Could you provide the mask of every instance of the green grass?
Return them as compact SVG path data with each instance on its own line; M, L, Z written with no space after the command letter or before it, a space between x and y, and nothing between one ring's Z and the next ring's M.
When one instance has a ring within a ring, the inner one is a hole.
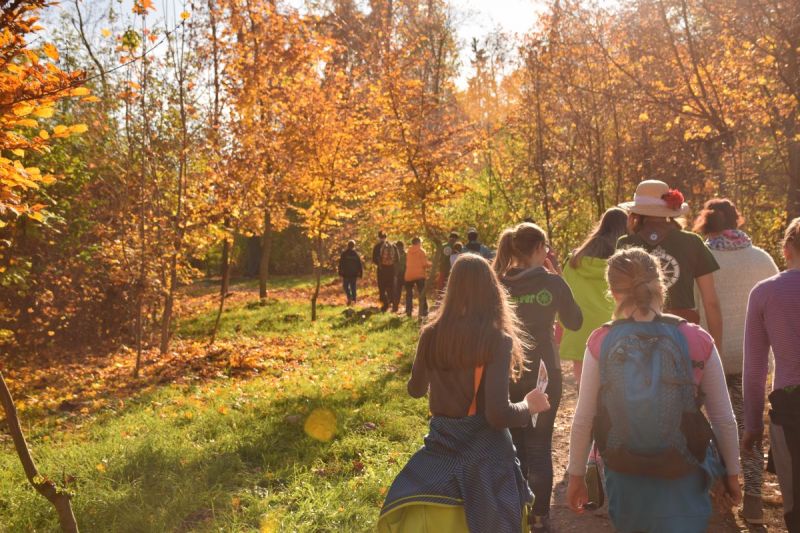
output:
M249 336L264 340L292 338L303 362L287 370L278 378L267 374L244 380L224 379L190 385L171 385L127 401L123 409L108 409L66 433L44 437L42 431L29 426L31 448L42 472L58 480L64 473L75 477L73 507L83 532L244 531L372 531L385 490L411 453L420 446L426 427L427 403L407 397L405 387L416 337L416 324L388 315L347 319L340 307L322 306L317 323L307 321L307 304L276 301L264 306L246 304L233 307L225 314L220 337ZM53 531L57 525L52 508L28 486L9 441L0 442L0 531ZM304 420L316 408L325 408L336 414L336 435L330 442L315 441L304 432ZM205 334L214 313L185 321L178 332L184 337ZM50 426L46 419L35 423Z

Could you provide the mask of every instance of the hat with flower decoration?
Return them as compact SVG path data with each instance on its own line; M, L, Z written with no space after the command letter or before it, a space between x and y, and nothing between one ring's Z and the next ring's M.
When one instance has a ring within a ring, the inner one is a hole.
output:
M666 183L656 180L646 180L638 184L633 201L620 204L620 207L629 212L645 216L675 218L687 215L689 211L689 206L684 200L683 194L676 189L670 189Z

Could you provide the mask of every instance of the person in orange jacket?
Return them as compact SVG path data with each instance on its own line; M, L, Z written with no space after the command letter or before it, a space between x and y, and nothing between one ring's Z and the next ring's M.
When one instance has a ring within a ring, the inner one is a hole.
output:
M417 290L419 299L419 314L420 318L426 317L428 310L427 301L425 293L425 283L427 276L427 272L431 265L426 253L422 247L422 243L420 237L414 237L411 242L406 254L406 267L404 280L406 294L405 309L407 317L412 317L413 307L413 291L415 286Z

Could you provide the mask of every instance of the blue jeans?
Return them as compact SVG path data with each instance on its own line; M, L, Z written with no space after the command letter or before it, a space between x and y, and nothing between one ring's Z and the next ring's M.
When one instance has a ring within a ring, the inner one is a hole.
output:
M345 294L349 303L356 302L357 292L356 293L357 278L345 277L347 278L343 278L343 285Z

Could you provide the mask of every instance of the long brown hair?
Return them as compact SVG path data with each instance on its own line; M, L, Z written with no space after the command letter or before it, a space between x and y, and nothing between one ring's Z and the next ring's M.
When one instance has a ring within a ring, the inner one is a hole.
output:
M492 265L497 276L504 276L515 260L519 261L527 257L540 246L548 244L546 234L542 228L535 224L527 222L519 223L516 227L506 229L500 236L497 247L497 253Z
M570 267L579 268L581 260L584 256L606 259L615 252L617 240L627 232L627 212L620 208L614 207L606 211L585 241L575 250L570 260Z
M618 251L608 259L608 267L606 276L609 288L612 293L622 297L615 311L615 317L620 318L623 311L632 308L644 314L650 311L660 312L664 302L665 292L661 267L658 259L643 249L634 247Z
M528 339L521 327L507 294L490 265L485 259L475 254L462 254L454 263L449 276L442 303L422 329L418 354L423 355L428 366L441 369L472 368L484 365L491 361L503 334L507 335L512 339L511 378L516 380L523 370L523 352L528 346Z

